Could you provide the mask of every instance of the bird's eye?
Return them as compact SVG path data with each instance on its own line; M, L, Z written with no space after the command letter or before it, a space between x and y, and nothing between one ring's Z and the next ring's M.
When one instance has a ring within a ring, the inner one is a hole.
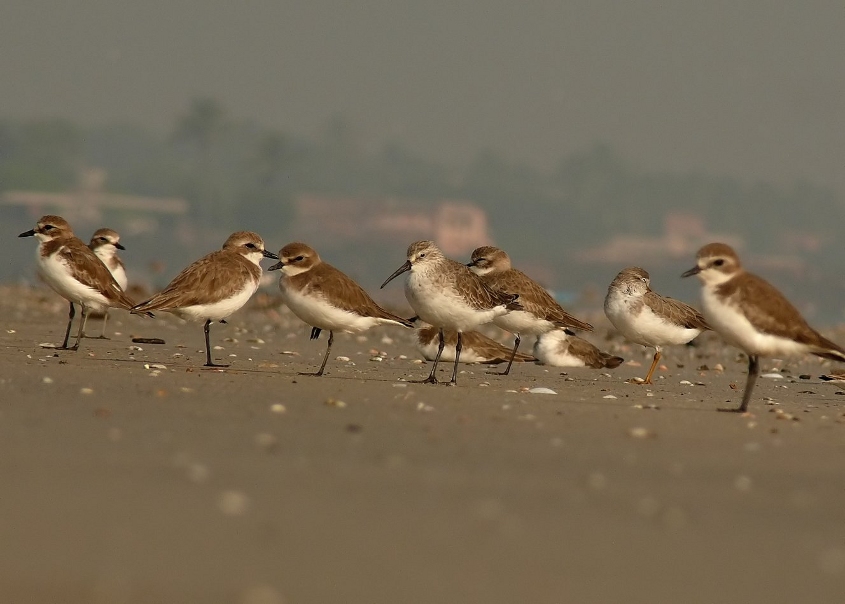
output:
M418 258L424 258L426 255L426 253L420 253L418 256Z
M724 265L724 259L718 259L713 262L714 267L715 266L720 266Z
M641 281L644 283L648 283L648 279L644 277L641 277Z
M43 229L44 231L48 231L53 229L56 228L51 225L47 224L48 225L44 225Z
M256 247L254 243L247 243L246 242L245 247L252 249L255 249Z
M299 262L303 260L304 258L301 254L293 259L294 262Z

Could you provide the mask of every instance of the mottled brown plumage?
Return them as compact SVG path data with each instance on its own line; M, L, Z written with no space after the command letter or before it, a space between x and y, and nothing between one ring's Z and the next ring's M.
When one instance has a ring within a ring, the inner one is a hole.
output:
M509 361L511 354L511 349L488 337L476 331L470 331L462 333L462 358L464 362L475 363L496 364ZM439 344L439 329L432 326L419 328L416 334L418 346L426 359L432 361L435 355L431 354L432 346L436 349ZM444 330L444 349L440 360L447 361L454 359L457 340L457 332L452 330ZM515 362L532 362L536 360L534 356L518 352L514 359Z

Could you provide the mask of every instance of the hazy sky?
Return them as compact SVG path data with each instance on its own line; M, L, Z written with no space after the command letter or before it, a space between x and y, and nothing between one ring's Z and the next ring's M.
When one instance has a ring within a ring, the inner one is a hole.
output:
M348 117L363 142L372 147L394 138L429 158L465 162L483 147L540 167L550 167L567 154L605 140L640 167L659 170L696 170L783 182L803 177L845 190L845 4L840 0L768 0L576 1L428 0L283 1L155 0L3 0L0 10L0 117L64 116L92 124L123 119L166 130L194 96L209 96L218 99L236 115L307 136L317 136L333 114Z

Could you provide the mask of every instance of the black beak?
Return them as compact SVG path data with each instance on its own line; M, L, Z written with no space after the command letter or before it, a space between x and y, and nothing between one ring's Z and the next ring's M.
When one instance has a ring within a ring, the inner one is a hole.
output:
M120 243L118 242L114 244L117 249L126 251L125 250L126 248Z
M388 283L396 277L405 272L411 270L412 266L410 260L408 260L398 269L389 277L386 280L380 287L380 289L384 288Z
M30 230L22 233L17 236L19 237L30 237L35 235L35 231L36 230L32 229Z
M266 250L262 250L262 254L264 258L269 258L278 260L280 258L275 254Z
M472 261L466 264L467 267L472 267L476 266L476 262L474 261Z
M268 271L272 271L279 270L283 268L283 263L284 262L280 261L278 263L274 264L267 269Z
M684 278L695 275L701 272L701 268L697 266L695 266L682 274L681 277Z

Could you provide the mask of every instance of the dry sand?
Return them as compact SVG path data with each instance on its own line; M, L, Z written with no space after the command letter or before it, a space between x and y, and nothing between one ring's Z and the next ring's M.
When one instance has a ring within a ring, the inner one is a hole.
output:
M764 374L777 365L784 379L760 379L748 418L714 411L721 404L738 405L746 366L711 334L702 347L669 349L655 387L624 383L647 370L648 353L616 341L591 340L636 362L609 372L516 365L510 377L487 375L485 366L466 365L457 387L409 384L399 380L424 377L428 370L401 328L372 330L364 340L340 334L324 378L297 376L296 371L316 369L326 341L309 342L308 327L272 309L243 310L227 325L211 326L216 358L232 361L229 371L202 370L202 329L167 316L150 321L114 311L111 341L85 340L79 353L38 347L62 339L66 308L50 291L0 288L0 602L188 603L276 604L280 603L753 602L841 602L845 597L845 399L840 386L817 379L832 367L811 357L786 364L764 361ZM162 337L168 343L131 351L130 336ZM530 394L522 389L548 387L557 394ZM370 349L387 354L379 363ZM333 358L348 355L355 366Z

